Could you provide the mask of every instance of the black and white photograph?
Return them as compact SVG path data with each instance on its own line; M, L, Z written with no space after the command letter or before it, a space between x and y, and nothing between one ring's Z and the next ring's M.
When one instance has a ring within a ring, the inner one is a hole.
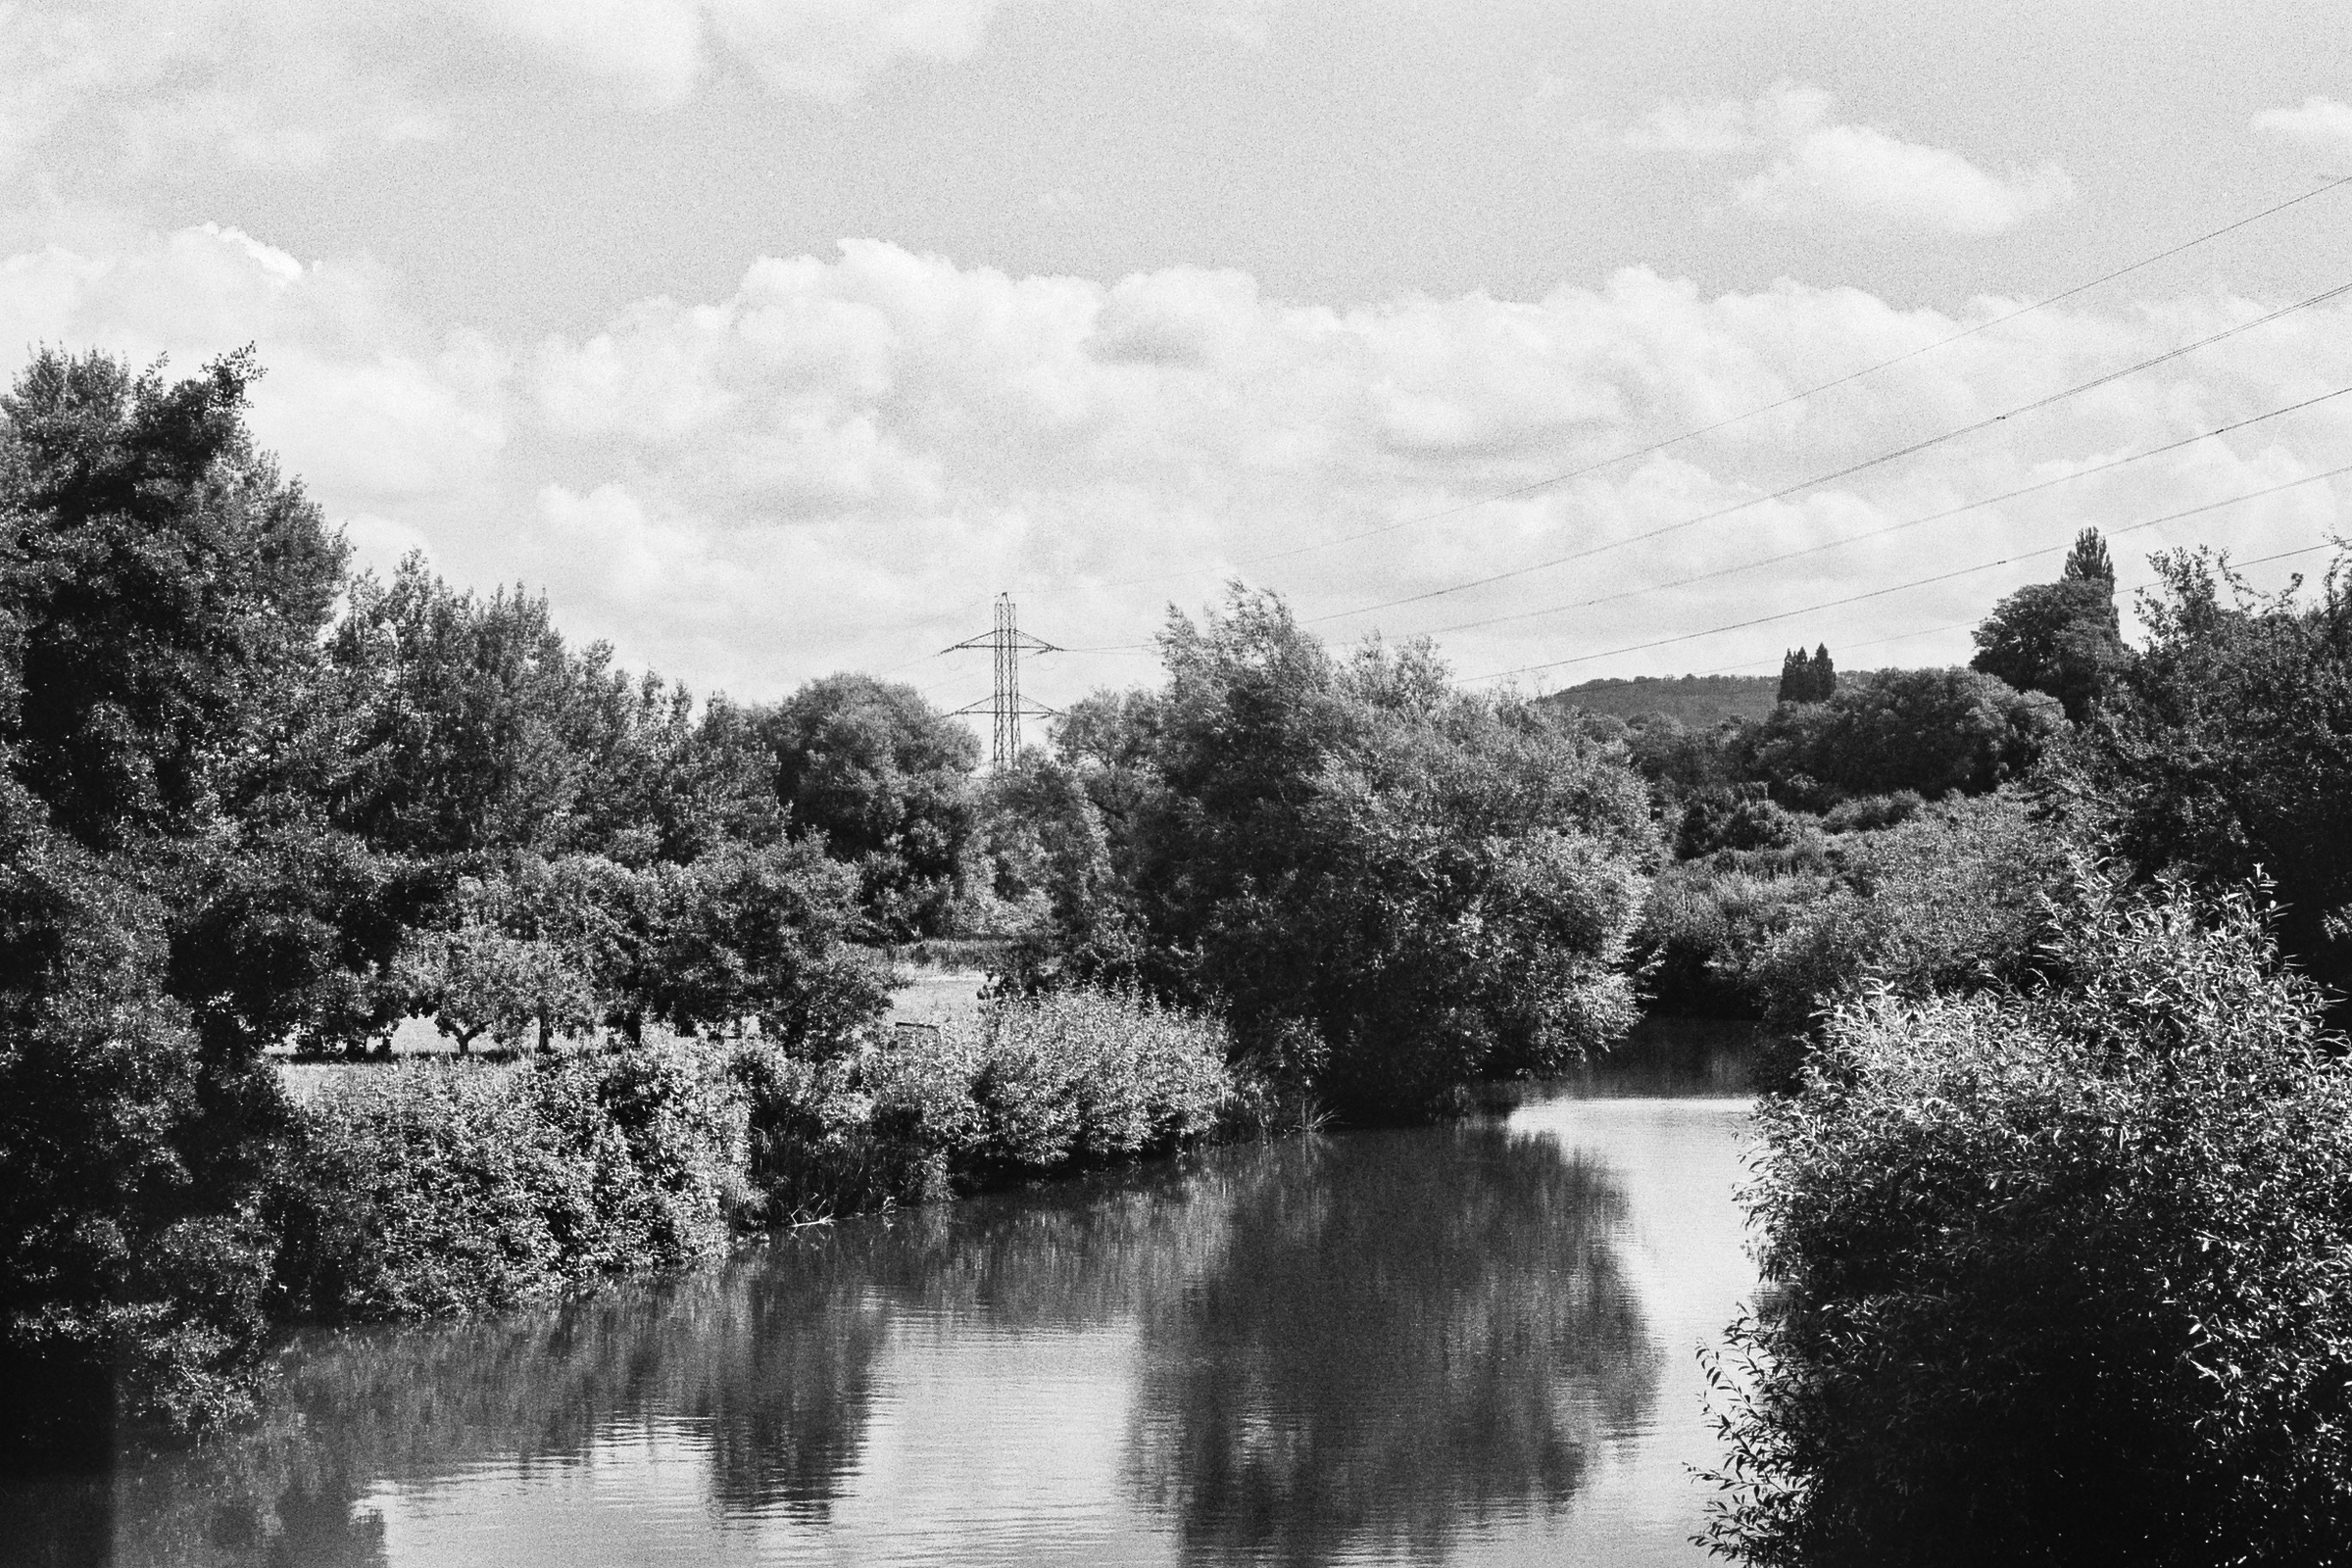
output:
M2352 9L2309 0L0 0L0 1568L2320 1568L2352 1563Z

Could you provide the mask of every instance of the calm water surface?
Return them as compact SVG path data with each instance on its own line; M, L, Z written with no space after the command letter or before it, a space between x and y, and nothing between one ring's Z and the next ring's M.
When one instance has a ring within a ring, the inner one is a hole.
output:
M285 1351L281 1393L261 1429L196 1455L125 1460L111 1483L0 1492L16 1527L0 1545L36 1561L536 1568L561 1564L1224 1563L1694 1564L1704 1494L1685 1466L1713 1462L1694 1353L1753 1288L1733 1198L1746 1104L1734 1059L1690 1044L1639 1054L1480 1123L1217 1151L1183 1163L802 1232L709 1274L476 1326L304 1337Z

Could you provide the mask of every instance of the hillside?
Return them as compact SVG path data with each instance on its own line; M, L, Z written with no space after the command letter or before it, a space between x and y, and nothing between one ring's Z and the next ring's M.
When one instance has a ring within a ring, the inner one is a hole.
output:
M1546 695L1544 701L1628 718L1649 713L1662 713L1694 727L1709 727L1727 718L1760 719L1771 713L1777 699L1779 676L1687 675L1680 677L1640 677L1628 679L1595 679Z

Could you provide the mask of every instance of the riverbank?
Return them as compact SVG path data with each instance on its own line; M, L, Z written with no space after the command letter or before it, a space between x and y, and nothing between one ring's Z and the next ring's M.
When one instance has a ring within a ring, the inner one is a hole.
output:
M1659 1036L1597 1069L1591 1091L1448 1124L1233 1145L802 1230L710 1267L448 1323L301 1332L277 1350L278 1394L261 1421L195 1449L129 1455L112 1480L0 1493L38 1562L212 1568L269 1560L408 1568L625 1561L1175 1563L1200 1557L1354 1562L1408 1542L1416 1559L1690 1564L1704 1495L1685 1467L1713 1461L1690 1346L1730 1317L1747 1282L1734 1201L1741 1102L1711 1075L1668 1076L1680 1041ZM1614 1092L1638 1080L1657 1084L1660 1100Z

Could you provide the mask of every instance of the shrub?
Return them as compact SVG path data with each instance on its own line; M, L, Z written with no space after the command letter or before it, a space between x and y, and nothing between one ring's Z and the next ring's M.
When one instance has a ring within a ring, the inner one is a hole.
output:
M744 1099L710 1052L652 1047L515 1069L414 1065L358 1070L305 1107L303 1137L280 1182L276 1204L285 1241L277 1279L287 1306L330 1320L428 1316L500 1308L564 1285L626 1271L675 1267L722 1249L739 1200L747 1131Z
M1775 797L1800 808L1826 809L1848 796L1912 790L1932 799L1953 792L1976 795L2028 772L2066 722L2059 702L2038 692L2020 693L1993 676L1965 668L1883 670L1846 678L1828 702L1784 705L1745 736L1750 776L1773 779Z
M1872 977L1906 995L2024 979L2045 931L2043 895L2063 868L2064 827L2041 818L2030 798L2013 788L1981 799L1942 802L1883 832L1851 834L1841 841L1843 867L1838 883L1792 916L1746 971L1763 1014L1788 1028L1801 1027L1836 994Z
M851 1056L812 1061L763 1041L747 1043L734 1054L731 1070L746 1095L749 1125L747 1178L759 1203L756 1218L767 1224L799 1223L944 1198L953 1194L945 1140L918 1115L878 1116L875 1098L858 1086L861 1058Z
M940 1150L956 1177L969 1181L997 1173L1049 1171L1075 1163L1103 1163L1164 1150L1211 1131L1234 1085L1226 1063L1231 1042L1222 1023L1122 992L1075 989L992 1002L975 1023L950 1023L931 1035L907 1030L867 1060L861 1077L873 1099L876 1126Z
M1791 848L1820 836L1812 824L1759 794L1720 788L1698 792L1687 801L1677 829L1676 852L1684 859L1694 859L1724 850L1748 851Z
M2342 1418L2352 1365L2352 1072L2320 1028L2320 994L2280 964L2247 894L2201 902L2176 883L2137 903L2082 872L2038 990L1908 999L1882 988L1838 1005L1797 1096L1764 1102L1759 1176L1748 1197L1773 1296L1734 1330L1734 1375L1717 1374L1719 1418L1731 1450L1709 1543L1757 1564L2199 1564L2336 1561L2352 1525L2352 1430Z
M1896 826L1916 815L1925 803L1923 797L1914 790L1904 789L1892 793L1860 797L1841 802L1828 810L1822 820L1823 829L1832 833L1864 832Z
M1765 1003L1758 981L1758 966L1773 945L1831 886L1827 874L1776 874L1700 860L1669 866L1654 880L1633 947L1655 1010L1674 1014L1734 1018L1762 1016Z

